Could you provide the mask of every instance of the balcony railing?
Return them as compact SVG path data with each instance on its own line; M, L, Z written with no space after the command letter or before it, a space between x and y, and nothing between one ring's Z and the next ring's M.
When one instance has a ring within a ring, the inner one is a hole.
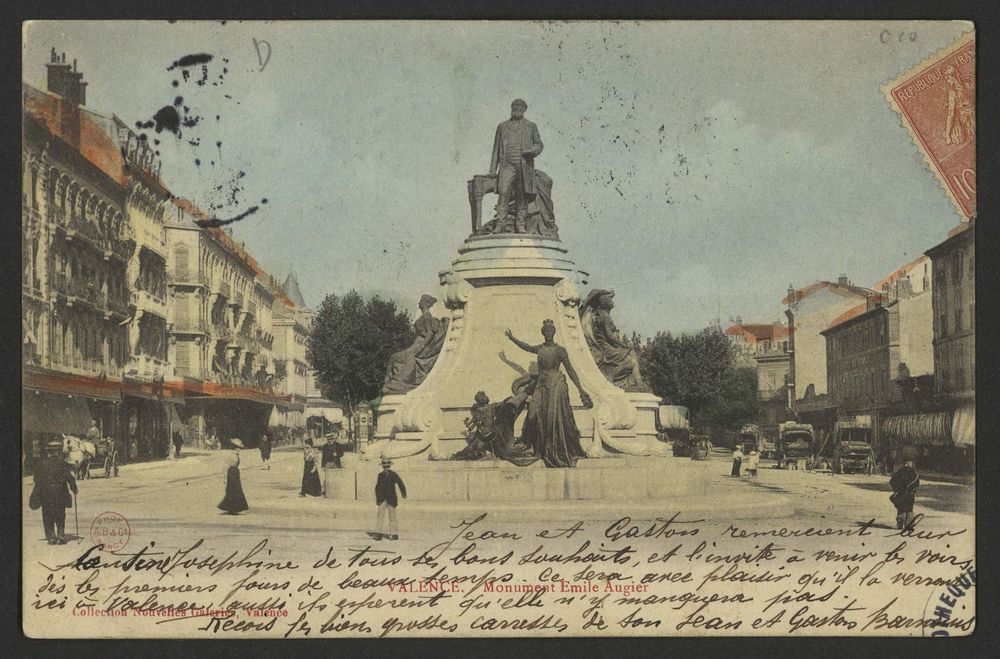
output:
M175 323L172 327L171 331L174 333L195 334L203 334L208 332L208 326L206 322L190 320L183 323Z
M211 334L213 338L228 341L232 339L233 334L232 330L224 326L216 324L212 324L211 329Z
M170 276L172 280L170 283L174 285L198 286L209 287L210 283L209 277L206 274L191 270L187 270L182 276L178 276L177 271L171 272Z
M85 303L107 314L113 313L123 317L128 317L129 302L122 298L111 297L100 290L96 283L92 281L87 282L71 278L62 273L54 273L52 282L56 292L66 298L68 303L72 304L78 301Z

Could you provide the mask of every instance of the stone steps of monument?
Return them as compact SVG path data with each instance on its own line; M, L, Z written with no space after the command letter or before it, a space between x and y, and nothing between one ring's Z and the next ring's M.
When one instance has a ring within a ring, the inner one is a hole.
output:
M400 500L398 512L401 519L424 523L437 523L443 520L470 519L487 512L489 519L499 521L604 520L611 521L627 516L635 520L651 520L679 513L686 519L724 520L729 519L757 519L790 517L794 512L793 501L788 497L770 494L765 497L743 496L721 497L678 497L660 500L631 500L611 501L575 500L504 502L457 502ZM309 511L332 519L362 523L372 522L376 511L375 501L360 501L327 499L295 498L268 502L268 509L286 510L296 515Z

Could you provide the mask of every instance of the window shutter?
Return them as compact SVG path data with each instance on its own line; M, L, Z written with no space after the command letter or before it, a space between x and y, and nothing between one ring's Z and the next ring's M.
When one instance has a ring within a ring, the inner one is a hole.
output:
M188 343L184 342L179 342L176 344L175 359L175 370L178 375L185 375L190 373L190 347Z

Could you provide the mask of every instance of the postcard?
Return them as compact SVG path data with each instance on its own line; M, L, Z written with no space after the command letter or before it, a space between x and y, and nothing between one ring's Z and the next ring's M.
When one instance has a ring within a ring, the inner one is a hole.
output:
M976 628L975 389L976 27L964 21L343 21L219 21L33 21L23 25L22 124L22 626L30 638L97 639L735 636L938 637L971 635Z

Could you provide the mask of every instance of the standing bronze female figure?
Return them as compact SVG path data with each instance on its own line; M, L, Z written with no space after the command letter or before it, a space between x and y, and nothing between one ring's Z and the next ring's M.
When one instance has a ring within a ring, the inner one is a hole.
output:
M579 457L584 457L585 453L580 443L580 434L575 422L569 398L568 387L560 366L564 366L567 374L579 391L584 405L589 408L593 406L588 394L583 390L578 377L570 362L566 349L553 341L556 331L553 321L548 319L543 322L541 331L545 341L539 345L530 345L515 338L509 329L504 333L516 345L525 351L537 354L538 380L530 404L523 431L522 439L534 448L536 455L541 458L548 467L573 467Z

